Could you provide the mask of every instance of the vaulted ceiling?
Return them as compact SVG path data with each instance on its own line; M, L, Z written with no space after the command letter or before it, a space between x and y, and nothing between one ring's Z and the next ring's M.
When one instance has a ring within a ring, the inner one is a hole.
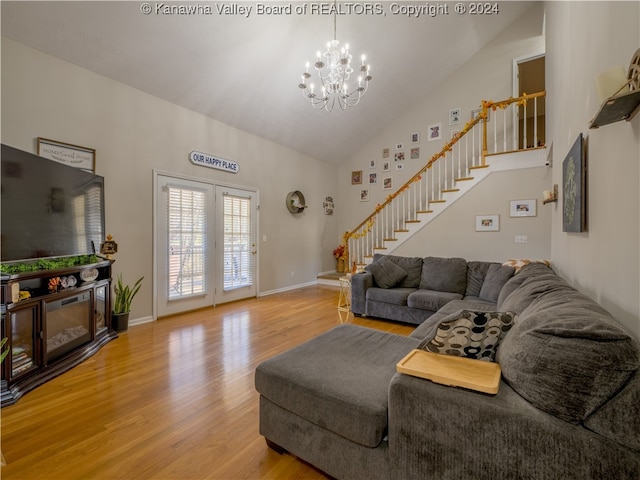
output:
M364 52L371 65L373 78L368 91L358 106L344 111L337 109L331 112L315 110L303 99L298 84L306 61L311 61L333 36L334 15L322 13L332 7L331 2L149 2L151 13L144 15L145 3L138 1L19 2L1 1L2 35L46 53L317 159L338 164L347 159L458 68L530 7L535 2L499 1L499 12L488 15L456 14L453 1L431 5L448 5L448 14L441 9L434 15L409 16L399 11L409 6L430 5L424 2L338 3L337 39L348 44L356 59ZM194 6L199 9L195 15L166 14L164 6L180 4ZM270 14L258 11L259 4L275 8L291 5L292 13ZM296 14L295 10L307 4L307 15ZM380 14L368 14L361 11L371 6Z

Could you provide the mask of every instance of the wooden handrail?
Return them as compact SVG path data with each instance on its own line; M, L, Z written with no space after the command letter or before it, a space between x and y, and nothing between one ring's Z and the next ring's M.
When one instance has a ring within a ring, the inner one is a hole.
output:
M347 259L348 257L348 240L355 235L357 231L371 221L376 215L396 198L398 194L403 192L423 174L440 158L447 154L459 140L478 123L484 119L483 114L479 116L467 123L463 129L451 139L448 143L444 145L443 149L432 157L426 165L414 175L393 194L389 195L383 203L377 205L373 213L352 230L346 232L343 236L343 241L347 247Z
M481 112L478 116L467 123L463 129L459 132L436 154L414 175L406 182L394 193L388 196L383 203L377 205L374 211L351 231L346 231L343 235L343 243L346 247L345 254L346 258L350 259L349 250L349 240L352 238L358 238L368 233L375 222L375 217L401 193L410 187L411 184L420 179L423 174L432 167L435 162L442 157L446 156L458 142L462 138L481 121L483 122L482 142L483 144L481 150L482 154L481 165L485 166L485 157L488 151L487 130L488 110L506 109L511 104L516 103L524 105L531 99L542 97L546 96L546 90L532 94L523 93L520 97L511 97L505 100L496 102L483 100L481 104ZM358 233L360 229L368 225L368 227L364 232Z

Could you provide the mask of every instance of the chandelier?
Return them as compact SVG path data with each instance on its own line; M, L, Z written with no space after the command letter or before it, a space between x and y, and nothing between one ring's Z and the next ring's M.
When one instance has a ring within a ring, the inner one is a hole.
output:
M336 39L336 25L337 9L334 1L334 33L333 40L327 43L327 48L323 55L319 50L314 66L320 80L321 86L320 91L316 92L314 83L306 84L311 77L309 70L310 65L308 61L299 86L302 91L303 97L317 109L324 109L331 112L336 104L343 110L358 104L362 96L366 93L369 81L373 78L370 74L370 65L366 63L366 57L362 54L357 85L350 90L347 82L354 71L351 61L352 57L347 43L343 48L338 47L340 42Z

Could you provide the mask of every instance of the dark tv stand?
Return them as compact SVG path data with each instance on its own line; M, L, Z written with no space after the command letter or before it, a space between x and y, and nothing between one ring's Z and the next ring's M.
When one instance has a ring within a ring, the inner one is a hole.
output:
M1 407L13 404L26 393L77 365L97 352L102 346L118 336L111 326L111 272L112 260L100 259L97 263L53 270L45 270L1 276L1 319L2 337L7 337L10 353L2 364ZM19 291L29 292L30 298L19 299Z

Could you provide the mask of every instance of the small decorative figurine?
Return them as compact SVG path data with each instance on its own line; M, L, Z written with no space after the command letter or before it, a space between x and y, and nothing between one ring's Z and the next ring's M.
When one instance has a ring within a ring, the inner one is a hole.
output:
M106 240L101 244L100 249L100 253L104 255L108 259L112 259L113 254L117 253L118 247L117 243L113 239L112 235L107 235Z

